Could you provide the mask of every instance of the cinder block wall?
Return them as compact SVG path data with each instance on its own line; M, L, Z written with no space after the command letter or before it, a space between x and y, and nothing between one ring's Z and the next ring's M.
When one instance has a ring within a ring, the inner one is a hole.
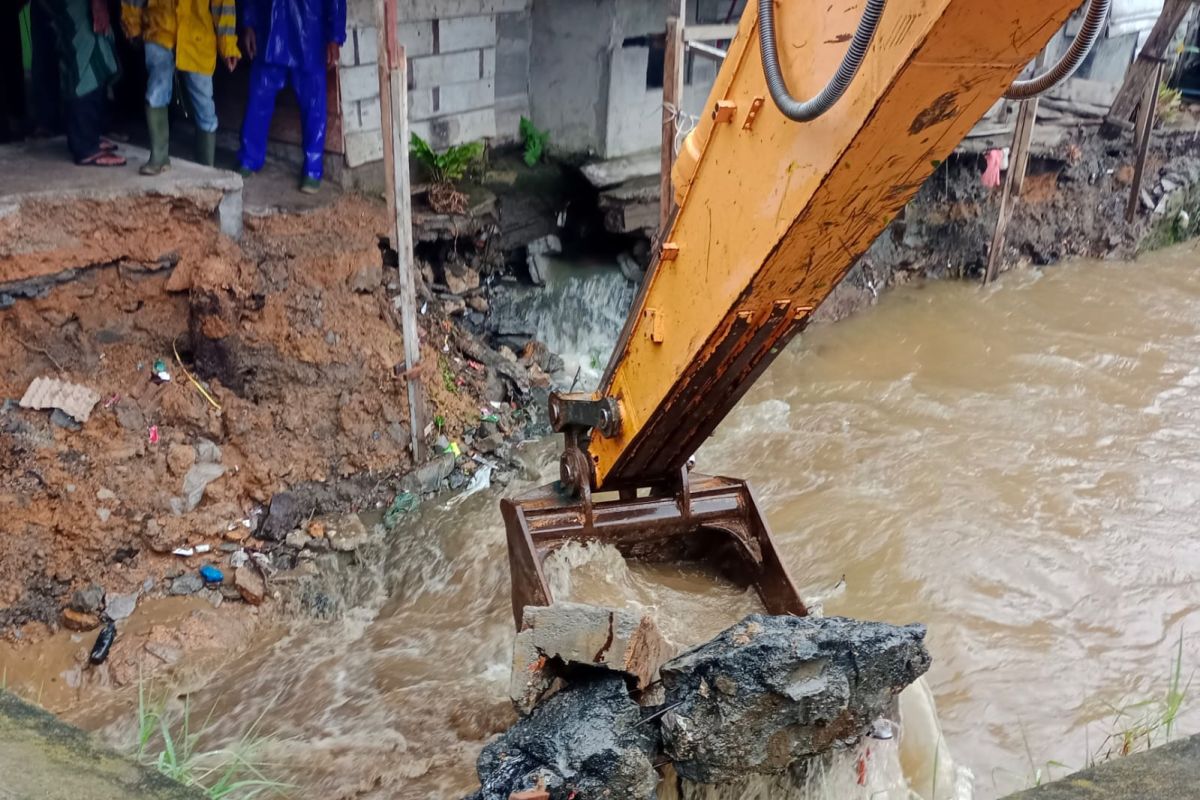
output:
M520 116L529 114L530 0L400 0L398 34L409 61L409 114L411 130L438 148L484 138L505 141L517 139ZM354 167L382 158L382 139L378 85L378 55L373 0L349 0L348 40L341 54L340 89L347 165Z

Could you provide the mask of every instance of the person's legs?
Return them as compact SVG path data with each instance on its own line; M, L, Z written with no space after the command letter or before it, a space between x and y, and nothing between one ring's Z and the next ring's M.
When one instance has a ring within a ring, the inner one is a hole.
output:
M214 100L212 75L180 71L180 76L188 95L196 129L196 162L213 167L215 160L216 131L219 125Z
M256 172L261 169L265 160L267 136L277 94L286 82L287 69L255 60L251 66L249 95L243 123L241 149L239 155L239 163L243 171Z
M52 26L52 18L40 0L33 0L30 5L32 102L34 122L39 133L49 135L59 132L61 123L61 85L55 32Z
M322 179L327 110L326 89L326 73L323 69L311 72L297 68L291 71L292 84L300 106L305 160L303 189L314 191Z
M105 111L106 89L97 89L82 96L72 98L69 103L66 118L66 127L68 146L77 165L100 152L100 135Z
M157 175L169 167L169 104L172 96L175 68L175 60L173 51L151 42L146 42L144 46L147 75L146 95L146 117L150 140L150 159L139 171L146 175Z
M18 138L22 135L26 113L24 89L25 85L22 52L21 19L21 4L12 4L0 10L0 142Z

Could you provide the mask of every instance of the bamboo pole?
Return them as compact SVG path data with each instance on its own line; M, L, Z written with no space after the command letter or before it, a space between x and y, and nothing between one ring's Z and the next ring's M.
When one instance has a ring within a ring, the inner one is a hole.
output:
M1146 85L1138 111L1137 130L1137 158L1126 211L1126 222L1131 223L1135 220L1144 176L1144 172L1156 116L1158 95L1165 65L1159 62L1150 82Z
M404 377L408 397L412 456L415 462L423 457L421 445L424 433L423 406L424 391L417 368L420 358L414 266L411 197L408 154L407 63L404 49L398 43L396 0L376 0L377 44L385 178L385 193L391 225L391 241L398 258L399 304L404 351Z
M995 279L998 273L1008 224L1020 193L1028 163L1028 156L1037 114L1038 98L1021 101L1015 124L1013 141L1002 191L998 215L988 255L988 261L982 285L987 285Z

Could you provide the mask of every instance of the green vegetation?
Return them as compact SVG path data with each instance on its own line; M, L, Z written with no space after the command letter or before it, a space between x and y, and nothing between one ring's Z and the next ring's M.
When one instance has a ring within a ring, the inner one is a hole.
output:
M1181 630L1178 640L1167 688L1164 695L1118 706L1108 705L1112 713L1111 731L1091 759L1101 761L1123 756L1171 741L1177 720L1189 691L1192 675L1184 679L1182 662L1183 644L1183 634Z
M524 161L528 167L532 167L541 162L545 154L546 146L548 142L548 132L537 128L530 119L522 116L519 122L519 131L524 147Z
M1181 114L1183 102L1181 89L1171 88L1164 82L1159 85L1157 105L1157 112L1160 122L1165 125L1175 122Z
M165 700L153 705L147 703L144 686L139 684L138 703L138 726L135 759L184 785L201 788L211 800L249 800L270 795L283 796L289 785L270 779L259 768L265 765L258 756L270 739L256 735L257 721L232 745L218 749L201 751L198 747L199 740L212 724L211 713L199 730L191 730L190 710L186 701L179 720L172 720L165 707Z
M480 140L452 146L441 153L436 152L424 139L414 133L410 140L410 152L427 171L431 180L439 184L451 184L462 179L470 168L478 164L484 156L484 144Z

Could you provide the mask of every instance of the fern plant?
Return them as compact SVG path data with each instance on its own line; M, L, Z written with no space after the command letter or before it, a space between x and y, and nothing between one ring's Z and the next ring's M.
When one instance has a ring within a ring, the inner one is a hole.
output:
M524 160L527 166L533 167L543 159L548 138L548 132L537 128L530 119L522 116L519 123L519 131L524 147Z
M484 152L483 142L475 141L449 147L439 154L420 136L413 133L410 140L410 153L425 167L434 183L450 184L462 179L470 167L480 161Z

